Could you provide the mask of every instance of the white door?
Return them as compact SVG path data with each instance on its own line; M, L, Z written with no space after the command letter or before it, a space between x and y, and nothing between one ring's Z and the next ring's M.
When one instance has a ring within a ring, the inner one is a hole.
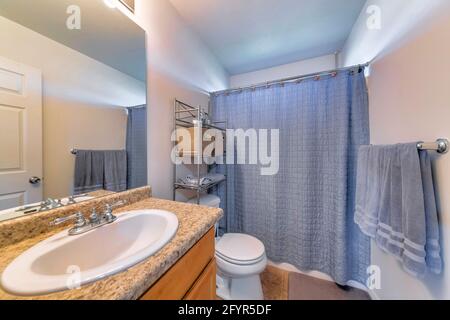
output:
M43 196L42 179L42 81L41 72L37 69L20 64L4 58L0 56L0 210L11 208L41 201Z

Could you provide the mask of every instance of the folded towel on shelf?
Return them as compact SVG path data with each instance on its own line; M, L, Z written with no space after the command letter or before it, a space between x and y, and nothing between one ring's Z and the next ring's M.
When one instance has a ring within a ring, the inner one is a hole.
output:
M204 186L209 184L213 182L209 179L205 177L201 177L200 179L195 178L192 176L187 176L184 178L182 178L177 181L181 184L183 184L189 186L195 186L193 187L200 186Z
M222 181L225 179L225 176L221 174L209 174L205 176L204 176L199 179L195 178L194 177L189 175L184 178L178 180L179 183L189 186L206 186L211 184L214 183Z
M406 271L415 276L420 277L425 275L429 271L438 274L442 272L442 261L440 253L439 236L439 226L432 172L429 155L426 151L418 152L416 143L389 146L364 146L359 148L356 201L355 221L363 232L375 240L378 246L385 251L391 253L401 261Z

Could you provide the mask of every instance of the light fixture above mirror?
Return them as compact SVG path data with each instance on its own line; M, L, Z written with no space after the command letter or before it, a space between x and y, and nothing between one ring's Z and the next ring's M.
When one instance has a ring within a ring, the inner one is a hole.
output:
M118 4L118 0L103 0L106 6L112 9L116 8Z
M128 9L133 12L134 12L135 6L135 1L133 0L103 0L106 6L112 9L118 8L117 7L119 3L120 3Z

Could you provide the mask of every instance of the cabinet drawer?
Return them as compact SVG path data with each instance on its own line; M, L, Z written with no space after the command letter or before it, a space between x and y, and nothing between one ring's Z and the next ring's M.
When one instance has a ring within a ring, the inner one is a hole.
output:
M205 269L214 258L215 249L214 228L213 228L200 240L173 266L139 299L144 300L179 300L183 299Z

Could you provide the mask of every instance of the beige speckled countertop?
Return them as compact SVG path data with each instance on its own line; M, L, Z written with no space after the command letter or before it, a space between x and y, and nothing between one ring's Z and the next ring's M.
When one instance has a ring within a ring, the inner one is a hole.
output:
M223 214L222 210L152 198L148 198L116 210L115 213L133 210L146 209L158 209L170 211L176 214L179 220L179 228L175 237L160 251L146 260L132 267L125 271L75 290L65 291L43 296L25 297L12 296L0 289L0 300L11 299L62 300L76 299L87 300L108 300L137 299L144 293L173 265L205 234L210 230ZM26 250L61 230L56 230L44 234L40 234L28 239L1 248L0 265L0 273L4 270L9 263Z

